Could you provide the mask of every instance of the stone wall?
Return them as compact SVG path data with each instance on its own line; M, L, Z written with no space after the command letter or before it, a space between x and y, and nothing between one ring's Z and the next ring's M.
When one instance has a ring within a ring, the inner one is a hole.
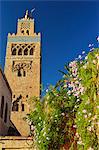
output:
M0 136L3 135L1 136L7 135L7 132L10 125L10 121L11 107L11 101L12 95L11 90L9 86L5 76L1 70L0 68Z
M33 147L33 142L32 137L24 137L18 136L20 137L16 136L7 136L3 137L0 137L0 147L1 149L0 150L4 150L2 149L7 150L35 150Z

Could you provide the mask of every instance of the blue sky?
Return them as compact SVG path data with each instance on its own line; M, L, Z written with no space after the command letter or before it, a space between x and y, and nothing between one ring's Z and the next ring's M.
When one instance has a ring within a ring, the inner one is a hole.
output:
M6 48L7 36L8 32L13 33L17 32L16 31L17 19L23 17L27 8L29 11L33 8L35 8L35 10L33 14L33 16L35 20L35 28L36 32L41 32L42 36L42 83L45 85L49 84L53 84L53 85L61 78L61 74L57 71L59 70L63 70L64 64L72 60L78 56L83 50L88 50L88 44L91 43L95 43L96 45L96 38L99 34L99 2L97 1L75 1L40 1L32 1L34 0L28 1L11 1L1 0L0 2L1 6L0 13L0 64L4 69L4 64Z

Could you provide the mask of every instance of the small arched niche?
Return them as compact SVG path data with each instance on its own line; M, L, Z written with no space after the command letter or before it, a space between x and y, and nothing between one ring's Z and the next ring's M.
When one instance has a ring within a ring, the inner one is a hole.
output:
M16 49L15 47L12 51L12 55L16 55Z
M24 30L21 30L21 32L24 36Z
M26 30L27 35L29 35L29 30Z
M21 47L18 51L18 55L22 55L22 49Z
M31 48L30 51L30 55L33 55L33 48Z
M19 104L17 102L13 102L12 109L12 111L18 111L19 109Z
M28 50L27 47L24 51L24 55L28 55Z

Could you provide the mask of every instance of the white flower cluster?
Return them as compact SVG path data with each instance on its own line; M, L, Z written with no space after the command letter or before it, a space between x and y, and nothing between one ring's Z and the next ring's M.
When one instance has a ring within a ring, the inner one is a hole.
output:
M82 95L84 91L84 88L81 83L81 79L79 79L78 72L77 61L74 61L70 63L69 65L72 75L71 76L72 82L71 80L68 84L68 89L69 89L67 93L69 95L73 94L75 96L78 98L79 98L80 94Z
M78 139L77 144L80 145L84 145L84 143L83 143L81 138L79 134L77 133L79 132L76 132L75 137Z
M82 145L84 145L81 139L81 137L79 137L79 141L78 139L77 144Z

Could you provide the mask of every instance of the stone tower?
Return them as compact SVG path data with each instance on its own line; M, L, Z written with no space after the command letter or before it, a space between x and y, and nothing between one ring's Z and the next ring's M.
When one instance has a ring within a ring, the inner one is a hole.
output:
M41 39L40 33L35 33L34 26L34 19L32 19L28 13L28 11L26 11L24 18L20 19L18 19L17 29L17 33L15 34L10 34L9 32L8 36L6 52L5 72L5 74L12 90L12 107L11 120L14 125L20 134L20 135L24 136L28 136L29 134L29 127L23 119L26 114L28 114L30 109L28 103L28 99L31 99L29 98L35 96L39 97L40 95L40 69L41 71L40 65L41 41L40 43Z

